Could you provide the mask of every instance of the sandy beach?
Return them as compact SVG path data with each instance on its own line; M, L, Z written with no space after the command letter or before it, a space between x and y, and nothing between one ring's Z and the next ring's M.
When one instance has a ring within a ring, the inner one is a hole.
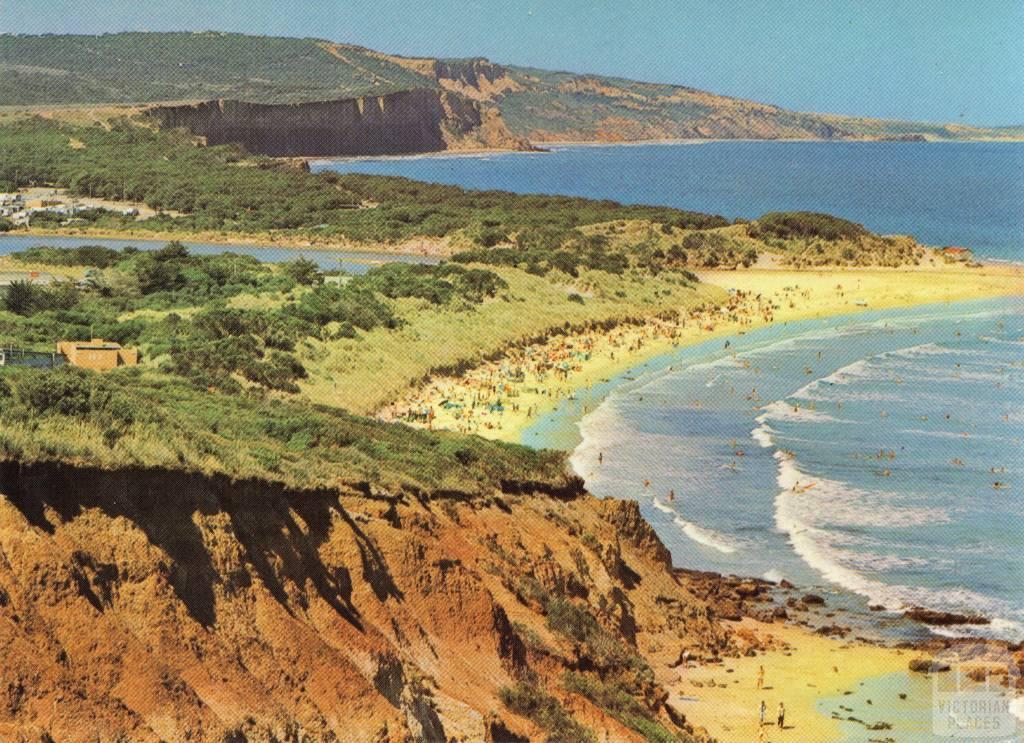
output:
M680 347L741 333L770 324L856 313L862 311L1020 294L1024 296L1024 271L1016 266L986 266L978 268L947 267L909 270L867 269L806 270L768 269L704 272L701 281L730 290L730 305L691 313L676 320L653 319L642 325L625 325L606 330L553 337L544 343L522 348L500 359L481 365L460 377L438 377L377 413L384 420L402 420L419 426L476 433L487 438L516 442L535 420L581 390L610 377L626 373L639 364Z
M904 708L930 715L930 698L915 691L908 669L910 659L927 657L917 651L888 648L857 641L842 641L817 635L804 628L782 623L766 625L746 618L733 627L739 632L754 636L774 648L755 656L727 659L721 664L678 669L678 679L669 686L676 704L720 741L758 741L760 703L766 702L765 738L770 741L797 741L807 743L843 740L843 733L832 712L863 721L863 736L884 740L891 735L882 726L892 722L886 716L897 702ZM886 698L872 699L870 704L855 694L868 679L890 678L892 688ZM778 703L785 704L784 729L777 727ZM760 668L764 668L763 687L757 686ZM818 705L834 697L844 700L833 704ZM869 732L869 726L877 726L877 732Z

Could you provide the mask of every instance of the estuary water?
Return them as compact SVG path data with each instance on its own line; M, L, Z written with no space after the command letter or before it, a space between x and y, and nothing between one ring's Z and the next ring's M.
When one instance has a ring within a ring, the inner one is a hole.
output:
M438 263L440 259L435 257L388 253L293 248L287 247L195 242L181 241L193 255L214 255L226 252L251 256L262 262L276 263L290 261L300 257L313 261L323 270L342 270L352 274L364 274L374 266L389 262L422 263ZM0 256L22 251L34 246L48 246L60 248L71 248L89 245L98 245L118 250L128 247L133 247L143 250L154 250L164 247L168 240L126 239L85 236L43 236L12 234L0 234Z

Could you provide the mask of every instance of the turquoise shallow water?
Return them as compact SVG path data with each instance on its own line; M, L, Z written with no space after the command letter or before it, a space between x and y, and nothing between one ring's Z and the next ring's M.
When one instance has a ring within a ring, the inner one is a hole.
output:
M808 210L832 213L864 224L872 230L887 234L911 234L921 241L933 245L966 244L988 259L1024 261L1024 143L774 142L720 141L714 142L609 146L555 146L551 153L511 153L317 162L313 169L395 175L474 188L499 189L522 193L568 194L633 203L657 204L751 219L773 210Z
M573 449L572 463L596 495L636 499L681 566L789 580L830 593L833 606L867 618L867 604L883 604L889 612L870 612L872 626L904 637L924 630L900 619L896 610L907 605L985 613L994 623L980 628L957 627L954 631L1024 639L1024 502L1021 451L1024 423L1020 401L1024 386L1024 315L1019 301L1005 299L879 312L778 326L732 338L728 351L721 340L679 350L579 395L523 433L525 444Z

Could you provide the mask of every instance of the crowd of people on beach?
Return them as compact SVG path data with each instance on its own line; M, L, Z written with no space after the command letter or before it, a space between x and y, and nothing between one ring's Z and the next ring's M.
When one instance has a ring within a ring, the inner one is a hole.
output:
M482 433L501 430L507 412L514 412L530 420L560 401L574 398L579 376L587 363L595 359L612 363L625 358L634 358L655 344L667 347L677 347L684 332L711 334L726 324L743 334L748 327L772 322L779 307L776 299L738 290L730 292L727 300L721 305L704 305L677 316L650 319L640 323L623 323L607 329L592 329L555 336L541 343L523 345L510 350L500 360L482 364L463 376L435 378L409 397L381 411L380 418L430 428L445 428L467 433ZM527 392L534 401L523 409L520 400Z

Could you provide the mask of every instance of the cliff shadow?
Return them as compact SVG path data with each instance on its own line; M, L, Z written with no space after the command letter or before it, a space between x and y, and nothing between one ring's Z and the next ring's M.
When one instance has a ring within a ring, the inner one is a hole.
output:
M319 557L318 547L329 538L332 519L339 516L352 531L361 555L363 574L379 598L401 598L379 549L339 505L337 493L327 490L297 491L261 481L234 482L227 478L163 470L132 468L111 472L56 463L26 465L10 462L0 464L0 490L31 524L52 536L60 523L72 521L86 509L97 509L111 518L124 517L143 531L149 541L171 559L167 577L170 586L195 621L208 628L216 623L216 586L228 591L248 587L250 569L292 617L296 608L306 609L303 591L287 591L286 579L301 588L308 578L315 591L340 616L362 632L360 614L352 602L352 582L347 567L327 568ZM227 576L215 567L196 516L210 517L227 513L233 534L244 552L246 562ZM92 591L82 594L101 611L105 602ZM305 533L288 511L293 508L307 524Z

